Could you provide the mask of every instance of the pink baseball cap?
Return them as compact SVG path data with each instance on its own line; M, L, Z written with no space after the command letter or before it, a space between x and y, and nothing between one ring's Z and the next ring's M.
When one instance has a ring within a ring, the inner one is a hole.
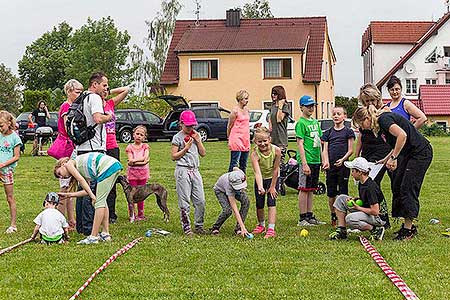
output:
M180 122L187 126L194 126L198 125L194 112L193 112L190 110L184 110L180 115Z

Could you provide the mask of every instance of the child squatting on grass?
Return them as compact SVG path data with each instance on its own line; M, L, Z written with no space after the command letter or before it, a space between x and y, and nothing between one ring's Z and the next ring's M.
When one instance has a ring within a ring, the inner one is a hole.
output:
M235 234L245 236L248 232L244 224L249 208L249 200L245 190L247 186L247 183L245 173L237 167L233 167L233 171L226 173L219 177L214 186L214 191L219 202L222 208L222 211L217 220L211 228L211 234L216 235L220 233L220 228L223 224L230 216L232 213L236 216L237 223L235 227ZM240 211L238 209L236 201L242 202L241 203Z
M12 114L6 111L0 111L0 179L3 183L4 189L10 212L10 225L6 230L7 234L13 233L17 231L16 220L16 216L17 212L13 186L14 180L14 174L15 168L20 157L20 147L22 143L20 138L15 131L16 127L16 121Z
M88 237L78 242L78 244L93 244L99 241L110 241L111 237L109 233L109 212L106 201L107 197L116 181L120 171L122 170L122 166L119 161L112 157L102 153L97 152L85 153L87 154L78 155L74 160L67 157L61 159L57 161L54 170L54 174L56 178L65 179L71 178L70 189L71 192L58 193L60 197L80 197L88 195L91 199L93 205L95 209L93 225L91 233ZM96 194L93 193L87 181L97 182ZM78 182L83 189L73 193L76 188ZM103 231L99 233L101 224L103 227Z
M60 211L56 209L59 203L59 196L55 192L51 192L47 194L47 195L42 205L46 208L34 219L35 227L31 238L35 239L38 233L40 234L41 238L41 243L45 244L49 244L56 243L61 244L69 239L68 231L69 225L64 216Z
M271 138L269 130L263 126L255 130L254 138L254 142L256 145L251 154L251 161L255 176L255 182L254 187L256 203L258 224L252 232L256 234L266 233L264 238L276 237L275 225L276 217L276 200L278 195L280 166L281 156L282 158L281 149L277 146L271 144ZM268 217L268 229L266 230L265 223L264 208L266 195L267 195Z
M128 160L127 176L130 186L146 185L150 176L149 165L149 146L144 142L147 136L147 131L146 126L140 125L133 129L133 133L134 143L127 146L126 149ZM137 218L135 212L135 204L129 202L128 206L130 222L145 220L144 211L144 201L141 201L136 204L138 209Z
M299 103L302 113L302 115L296 124L295 129L298 149L297 156L297 160L299 164L299 197L298 195L300 213L298 226L313 226L326 224L317 219L313 213L313 192L317 190L319 175L322 160L321 141L322 132L317 120L312 117L315 107L317 104L313 98L307 95L300 97Z
M178 197L178 204L180 211L180 216L182 228L186 235L191 236L195 233L198 234L204 234L206 233L203 227L205 208L205 198L203 186L203 181L199 171L199 155L203 157L207 154L199 134L192 128L198 124L194 113L189 110L185 110L180 115L180 123L181 129L172 139L171 156L172 160L176 161L176 165L174 174L176 183L176 190ZM194 232L192 231L190 221L190 201L192 200L194 208Z
M355 202L356 198L352 198L347 195L339 195L334 202L334 206L338 220L338 226L335 232L332 232L329 237L332 240L346 239L347 235L346 224L352 229L357 229L361 231L370 231L372 240L382 240L384 235L385 228L384 227L385 222L380 217L380 213L387 211L386 201L380 188L369 176L370 169L369 164L365 158L361 157L357 157L351 162L345 161L344 165L351 170L351 175L358 183L359 198L362 202L360 206Z

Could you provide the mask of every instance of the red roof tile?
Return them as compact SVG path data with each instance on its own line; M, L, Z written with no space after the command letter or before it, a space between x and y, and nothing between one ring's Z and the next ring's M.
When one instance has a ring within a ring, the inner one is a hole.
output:
M421 46L427 42L429 38L435 34L450 18L450 13L446 13L443 17L438 20L430 29L430 30L417 41L415 46L406 53L389 71L376 85L381 91L381 87L386 83L389 78L393 75L400 69L403 67L404 63L408 61L412 56Z
M450 85L420 85L419 99L420 98L424 108L424 112L427 116L440 115L450 115Z
M414 44L436 23L431 21L372 21L367 28L362 37L361 50L361 56L369 48L371 44L381 43L382 44Z
M239 27L225 27L225 20L200 20L200 26L196 27L193 20L178 20L176 23L163 73L161 79L161 84L171 84L178 83L179 70L177 54L183 52L210 52L273 51L306 51L306 60L304 82L320 82L321 78L323 49L325 39L326 17L311 17L309 18L283 18L261 19L242 19Z

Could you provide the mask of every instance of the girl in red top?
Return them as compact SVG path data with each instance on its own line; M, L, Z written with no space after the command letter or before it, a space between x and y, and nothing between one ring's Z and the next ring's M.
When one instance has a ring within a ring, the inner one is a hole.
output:
M147 131L145 126L139 125L133 131L134 143L127 146L126 151L128 158L128 165L127 174L128 180L131 186L146 185L150 175L149 168L149 146L144 142L147 136ZM136 220L145 220L144 211L144 201L137 202L138 212L136 219L134 211L135 211L134 204L129 204L129 210L130 222L134 222Z

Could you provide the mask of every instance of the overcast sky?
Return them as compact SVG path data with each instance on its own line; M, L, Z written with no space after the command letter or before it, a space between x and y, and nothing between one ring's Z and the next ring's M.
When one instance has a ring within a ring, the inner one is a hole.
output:
M356 94L362 82L362 59L360 55L360 46L361 36L371 20L437 20L446 11L443 0L378 0L374 1L360 0L269 0L274 17L326 16L331 40L337 58L336 73L336 95L352 96ZM153 19L160 7L160 0L131 0L125 1L113 0L0 0L0 18L1 22L0 31L1 42L0 51L0 62L4 64L17 74L17 64L23 55L27 46L46 32L62 21L67 21L73 28L78 28L86 22L87 17L98 19L105 16L111 16L120 30L127 30L132 38L131 42L143 46L143 40L147 32L147 27L144 22ZM226 9L238 7L253 0L231 0L227 1L211 0L201 0L200 15L201 19L224 18ZM193 0L182 0L183 9L179 16L180 19L195 19L195 5Z

